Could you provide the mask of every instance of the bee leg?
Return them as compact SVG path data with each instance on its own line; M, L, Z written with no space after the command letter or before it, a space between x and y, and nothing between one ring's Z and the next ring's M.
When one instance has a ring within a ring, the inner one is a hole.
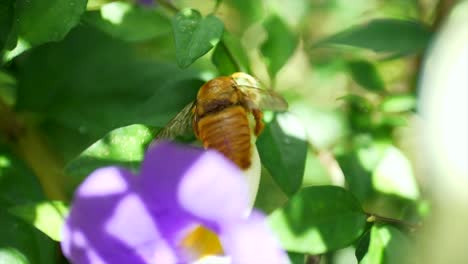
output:
M263 112L257 109L253 109L252 112L256 122L255 131L255 135L257 136L262 132L264 128L264 124L262 120L263 116Z

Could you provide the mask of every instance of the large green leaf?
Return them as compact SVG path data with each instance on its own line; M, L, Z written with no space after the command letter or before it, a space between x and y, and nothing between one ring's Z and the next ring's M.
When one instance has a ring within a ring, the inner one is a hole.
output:
M207 17L203 18L199 12L193 9L184 9L175 15L172 22L175 41L176 54L177 62L180 67L185 68L192 64L197 59L202 56L215 47L222 37L224 26L223 22L214 15L208 15Z
M17 264L52 264L57 263L57 246L52 240L31 226L25 223L21 220L14 217L8 213L2 208L0 208L0 263Z
M416 263L418 262L413 262L407 257L412 254L410 250L411 246L411 240L406 235L396 228L391 226L384 226L374 225L371 230L370 239L367 243L368 247L368 251L367 252L359 263L362 264L385 264ZM364 242L363 248L366 244L366 241L362 241Z
M280 17L276 15L272 15L264 21L263 25L267 32L267 39L261 46L261 52L265 60L271 78L274 78L277 73L284 65L287 62L294 52L297 46L298 42L298 38L288 27L285 23Z
M161 127L188 103L194 99L197 91L202 83L194 71L183 71L174 66L140 58L129 45L88 27L80 27L71 32L63 42L46 45L30 51L17 59L18 81L18 93L17 110L27 112L32 112L41 117L41 129L62 156L63 160L68 161L111 130L120 127L138 123Z
M278 185L286 194L291 195L295 193L301 186L303 177L307 152L307 142L305 139L305 130L302 125L295 116L289 113L281 113L276 115L272 121L267 124L263 132L257 140L257 144L262 163L269 171Z
M33 1L27 0L17 0L15 8L16 25L19 37L26 41L29 45L37 45L51 41L58 41L64 38L69 31L78 24L81 16L85 12L87 0L37 0Z
M390 19L376 19L364 24L354 26L336 34L328 37L316 43L313 47L317 47L327 45L345 45L368 49L378 52L382 52L389 53L393 55L405 55L422 52L428 45L432 34L427 26L417 21Z
M68 208L63 202L59 201L43 201L37 203L18 206L13 207L9 209L10 213L22 219L29 224L41 231L52 239L56 241L60 241L61 237L62 227L64 223L65 217L68 213Z
M137 5L133 5L127 2L117 1L103 5L100 10L94 11L86 12L83 18L85 22L90 24L111 35L127 41L141 41L146 40L170 33L171 31L171 24L169 19L161 13L161 9L157 9L142 7Z
M273 212L269 218L270 225L277 234L283 247L287 250L304 253L313 254L320 254L348 246L361 235L366 224L366 216L356 198L349 192L342 188L333 186L316 186L305 188L291 198L286 206Z
M238 38L235 37L226 31L225 31L222 39L216 47L214 52L212 56L212 60L213 64L217 67L220 74L223 75L229 75L235 72L244 72L249 73L251 72L249 59L244 48Z
M361 60L353 61L348 62L348 66L352 77L353 77L354 81L364 88L370 91L374 91L376 92L385 90L385 85L375 66L371 63L367 61Z

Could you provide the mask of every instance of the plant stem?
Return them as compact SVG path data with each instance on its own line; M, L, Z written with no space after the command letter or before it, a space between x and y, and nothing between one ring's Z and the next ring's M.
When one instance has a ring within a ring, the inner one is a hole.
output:
M53 200L65 200L64 182L63 163L46 143L42 135L33 127L20 118L0 99L0 136L4 136L8 145L28 164L37 177L47 198Z
M366 213L368 217L367 222L385 223L395 225L409 229L410 231L414 231L420 227L421 227L421 223L412 223L402 220L386 217L371 213Z

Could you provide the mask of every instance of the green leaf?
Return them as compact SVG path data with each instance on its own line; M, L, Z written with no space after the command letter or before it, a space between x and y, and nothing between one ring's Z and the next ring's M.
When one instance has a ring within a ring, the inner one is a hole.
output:
M52 41L58 41L64 38L69 31L79 23L80 17L85 11L87 0L70 0L66 1L60 0L37 0L33 1L27 0L17 0L15 7L16 25L19 37L26 41L29 44L33 46Z
M14 1L12 0L2 0L0 3L0 52L3 50L7 43L9 39L13 24L14 20Z
M125 127L119 128L112 131L103 138L96 142L68 164L66 168L66 174L72 177L72 185L75 186L82 182L84 178L97 168L112 165L117 165L128 168L133 170L137 170L144 156L145 149L151 141L153 137L150 129L142 125L132 125Z
M407 55L423 52L429 43L432 34L427 26L417 21L390 19L375 19L365 24L354 26L320 41L313 46L314 48L326 45L345 45L368 49L379 52L389 53L393 55Z
M302 125L295 116L289 113L281 113L276 115L272 121L267 124L263 132L259 137L257 141L257 145L262 163L269 171L278 185L287 195L291 195L298 191L302 183L305 165L305 161L307 153L307 143L305 134L305 130Z
M263 25L267 32L267 40L262 44L260 49L265 61L271 78L274 78L279 70L282 68L293 54L297 46L298 42L298 38L288 27L285 23L280 17L276 15L272 15L264 21Z
M290 252L288 252L287 251L290 263L291 264L304 264L305 262L305 255L300 253Z
M391 95L386 97L383 101L380 106L380 109L385 112L392 113L399 113L413 110L415 109L417 104L415 96L411 94L401 94L397 95Z
M269 218L269 222L274 232L276 232L283 247L287 250L295 252L306 253L314 255L332 251L349 245L363 233L366 222L366 216L356 198L349 192L342 188L334 186L316 186L305 188L291 198L286 206L273 212Z
M245 30L253 23L260 20L262 18L264 11L263 5L263 1L239 0L223 0L226 4L236 9L239 14L240 18L238 22L240 27L240 30L243 31Z
M40 128L65 162L75 157L92 143L101 138L112 129L133 124L145 124L161 128L179 111L188 103L194 99L199 88L203 84L195 71L182 71L175 66L139 57L128 44L117 40L89 27L78 27L62 42L39 47L21 56L17 61L18 79L18 88L17 109L35 114L41 117Z
M197 59L202 56L215 47L222 37L224 26L223 22L214 15L208 15L207 17L203 18L197 10L191 9L184 9L175 15L172 22L175 41L176 55L177 62L180 67L185 68L192 64Z
M2 208L0 208L0 263L17 264L52 264L57 263L57 245L50 239L42 233L25 223L21 220L14 217L8 213Z
M357 259L359 263L364 257L367 254L369 246L370 240L371 231L369 230L364 233L364 234L359 240L357 244L355 253L356 259Z
M373 184L375 189L383 193L396 195L400 197L413 200L419 198L419 191L413 172L410 161L406 157L399 149L389 144L385 150L384 154L373 172L372 178Z
M367 90L377 92L382 91L386 88L383 81L375 66L371 63L367 61L359 60L357 61L352 61L348 62L348 66L351 74L355 82Z
M374 225L371 230L371 232L368 251L359 263L362 264L392 264L409 263L407 258L411 253L410 249L412 243L408 237L398 229L391 226L384 226ZM416 263L415 261L410 263Z
M346 185L349 190L362 202L366 201L373 193L373 188L372 183L371 172L363 167L356 152L348 152L350 153L345 153L336 157L337 160L341 169L344 173L346 181Z
M10 213L22 219L39 230L41 231L52 239L56 241L60 241L62 228L65 218L68 213L68 207L61 201L44 201L37 203L18 206L13 207L8 210Z
M136 42L150 39L171 33L171 23L169 19L163 15L159 9L148 8L130 4L131 3L118 1L103 5L100 10L94 11L86 12L83 18L85 22L113 36L126 41Z
M270 173L264 166L262 166L260 182L259 187L255 201L254 207L260 209L265 213L268 214L285 204L288 199L288 197L279 187L272 177Z
M23 161L18 158L9 150L0 144L0 208L4 208L17 205L40 201L44 199L41 187L34 174Z
M221 75L229 75L235 72L244 72L248 73L251 72L250 66L250 62L245 50L238 38L234 37L225 30L222 41L219 42L214 51L212 57L212 63L216 66L218 70Z

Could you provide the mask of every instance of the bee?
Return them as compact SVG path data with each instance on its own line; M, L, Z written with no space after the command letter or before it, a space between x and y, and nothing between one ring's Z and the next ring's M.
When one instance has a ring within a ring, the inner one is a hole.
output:
M288 107L287 103L282 97L270 90L261 89L258 81L252 76L241 72L230 75L218 77L207 82L199 89L196 100L184 107L157 135L155 139L170 139L193 130L194 134L202 143L205 148L216 149L242 169L247 170L251 166L252 148L256 138L262 132L264 125L262 118L263 114L262 110L285 111Z

